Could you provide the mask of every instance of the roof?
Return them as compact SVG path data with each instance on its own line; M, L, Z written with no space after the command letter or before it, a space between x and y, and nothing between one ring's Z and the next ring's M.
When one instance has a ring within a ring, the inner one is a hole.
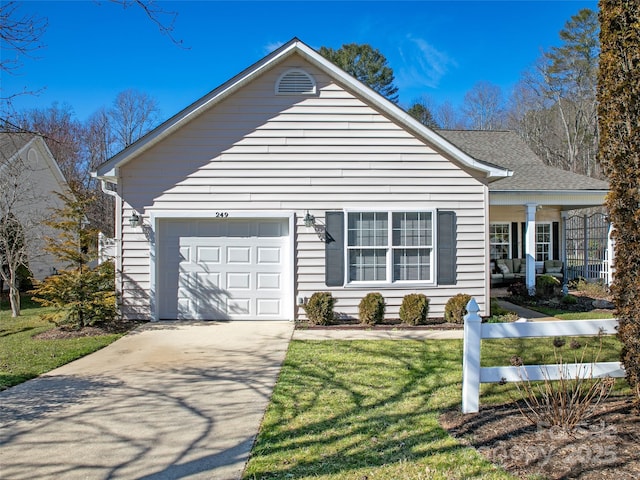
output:
M510 172L506 169L477 159L467 154L449 141L423 125L395 104L348 74L298 39L293 39L189 106L98 167L95 173L98 178L117 183L118 168L132 160L192 120L244 86L255 78L292 55L297 54L358 96L369 105L380 110L386 116L449 158L458 162L464 168L470 168L491 180L508 176Z
M514 131L477 131L455 130L437 130L438 133L456 145L462 150L477 160L494 164L513 171L513 175L507 178L498 179L489 185L490 191L551 191L594 190L598 191L609 190L608 182L546 165L526 144Z

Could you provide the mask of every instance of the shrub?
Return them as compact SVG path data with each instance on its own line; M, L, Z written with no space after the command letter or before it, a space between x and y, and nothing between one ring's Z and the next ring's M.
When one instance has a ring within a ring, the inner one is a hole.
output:
M334 319L334 313L333 309L337 299L334 298L330 292L315 292L310 298L307 303L303 305L305 312L310 323L314 325L330 325Z
M425 294L413 293L404 296L399 312L400 318L406 324L412 325L425 324L429 310L429 299Z
M536 278L536 296L542 299L551 298L560 294L561 290L561 284L560 280L555 277L551 275L542 275Z
M512 297L521 298L525 299L530 297L529 292L524 282L518 281L511 284L507 287L507 290Z
M374 292L368 294L360 301L359 308L359 314L360 322L364 324L372 325L380 323L384 320L386 305L384 298L380 293Z
M559 372L558 380L552 380L545 369L541 369L544 379L540 382L531 382L526 376L514 384L524 403L524 407L517 406L523 415L533 423L542 427L558 427L565 431L570 432L595 413L596 407L610 395L614 385L614 381L611 377L593 378L592 369L585 369L577 368L578 364L583 363L585 357L586 345L581 356L576 356L574 360L575 374L571 376L567 367L571 364L566 362L559 350L567 342L563 339L555 338L553 342L554 346L555 366L550 370ZM602 338L600 338L600 345L594 360L596 362L602 347ZM572 340L571 348L575 350L583 346L577 342L575 346ZM511 364L517 366L522 365L522 359L519 358Z
M113 261L107 261L93 268L62 269L58 274L48 277L30 292L34 295L33 300L46 307L53 307L54 313L42 315L43 318L59 326L64 326L75 329L102 323L108 323L114 321L117 316L115 286L115 269Z
M564 295L561 299L561 303L567 305L574 305L578 303L578 298L572 295L568 294Z
M472 298L470 295L461 293L456 295L449 299L445 307L445 321L453 323L464 323L464 317L467 313L466 307L468 303Z

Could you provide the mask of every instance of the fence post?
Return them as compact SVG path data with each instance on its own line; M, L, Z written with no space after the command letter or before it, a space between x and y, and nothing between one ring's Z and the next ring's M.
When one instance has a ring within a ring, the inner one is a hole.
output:
M462 413L477 413L479 410L480 366L481 330L481 324L482 320L478 313L480 309L475 299L471 298L467 305L467 313L464 317L463 364L462 389Z

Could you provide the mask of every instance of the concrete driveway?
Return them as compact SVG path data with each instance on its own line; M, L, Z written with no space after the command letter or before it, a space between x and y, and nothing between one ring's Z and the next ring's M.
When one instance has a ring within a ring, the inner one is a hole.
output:
M147 325L99 351L40 377L0 393L0 479L10 479L239 479L244 467L282 364L293 329L292 322L246 322L159 323Z

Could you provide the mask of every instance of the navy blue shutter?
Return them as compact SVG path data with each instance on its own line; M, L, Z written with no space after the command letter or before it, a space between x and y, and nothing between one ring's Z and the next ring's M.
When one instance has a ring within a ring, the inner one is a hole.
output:
M553 222L552 225L552 260L560 260L560 252L559 229L559 222Z
M327 211L325 214L325 282L327 286L344 286L344 254L345 245L344 238L344 212L340 211Z
M511 227L511 257L514 258L519 258L518 251L518 223L516 222L512 222Z
M456 285L456 214L452 211L437 211L437 283L440 285Z
M522 222L521 224L522 238L522 253L521 258L526 258L526 246L527 230L527 226L526 222Z

